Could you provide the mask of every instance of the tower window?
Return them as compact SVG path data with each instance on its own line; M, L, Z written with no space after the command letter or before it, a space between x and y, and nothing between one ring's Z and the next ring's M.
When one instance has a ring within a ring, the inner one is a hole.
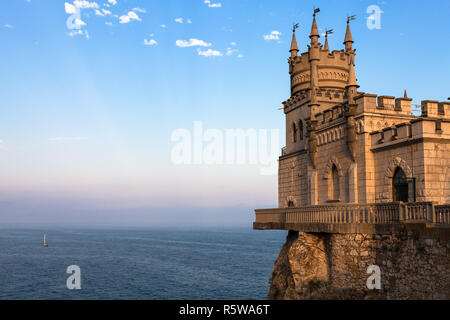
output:
M303 124L302 120L299 120L299 136L300 140L303 140Z
M291 127L292 135L292 142L295 142L293 143L297 142L297 127L295 123L296 122L292 123L292 129Z

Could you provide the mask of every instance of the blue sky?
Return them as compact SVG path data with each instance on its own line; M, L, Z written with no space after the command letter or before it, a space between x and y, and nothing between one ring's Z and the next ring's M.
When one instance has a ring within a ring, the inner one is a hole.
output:
M192 129L193 121L200 120L206 128L284 129L283 113L276 108L289 96L288 60L292 23L300 23L297 38L301 52L306 50L314 5L322 10L317 17L320 34L327 28L335 29L329 40L331 50L342 50L347 15L357 15L351 26L356 50L356 71L361 91L384 95L402 96L404 88L417 104L426 99L445 100L449 97L450 46L448 36L450 1L303 1L197 0L123 0L111 1L9 0L0 2L1 77L0 142L0 222L112 222L149 223L181 221L202 223L247 222L251 220L251 208L277 206L277 176L261 176L257 165L218 165L176 166L171 162L172 132L178 128ZM382 9L381 29L369 30L366 25L367 7L377 5ZM66 28L72 5L81 7L79 30Z

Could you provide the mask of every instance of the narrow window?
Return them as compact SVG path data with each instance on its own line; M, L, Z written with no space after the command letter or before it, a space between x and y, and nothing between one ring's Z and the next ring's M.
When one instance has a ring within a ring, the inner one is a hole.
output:
M292 142L294 142L294 144L297 140L297 127L295 123L296 122L292 123L292 129L291 127L292 135Z
M303 124L302 120L299 120L299 136L300 140L303 140Z

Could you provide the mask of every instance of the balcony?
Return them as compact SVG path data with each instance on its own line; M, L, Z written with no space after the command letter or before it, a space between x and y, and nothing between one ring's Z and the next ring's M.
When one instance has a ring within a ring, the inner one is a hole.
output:
M390 232L391 230L405 224L419 224L438 227L450 228L450 205L435 205L431 202L419 202L409 203L395 202L393 203L357 204L336 204L309 206L294 208L260 209L255 211L256 218L253 227L254 229L265 230L269 229L286 230L294 230L308 232L349 233L367 233L369 234Z

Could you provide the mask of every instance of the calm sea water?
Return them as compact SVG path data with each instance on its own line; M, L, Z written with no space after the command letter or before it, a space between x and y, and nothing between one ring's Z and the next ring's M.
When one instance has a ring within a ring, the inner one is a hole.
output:
M181 230L133 228L123 229L115 228L105 229L54 227L10 227L0 226L0 299L266 299L273 264L285 239L286 233L279 231L254 231L250 229L203 229ZM69 276L66 272L68 265L78 265L81 269L81 290L68 290L65 282ZM42 244L44 232L50 247L44 248Z

